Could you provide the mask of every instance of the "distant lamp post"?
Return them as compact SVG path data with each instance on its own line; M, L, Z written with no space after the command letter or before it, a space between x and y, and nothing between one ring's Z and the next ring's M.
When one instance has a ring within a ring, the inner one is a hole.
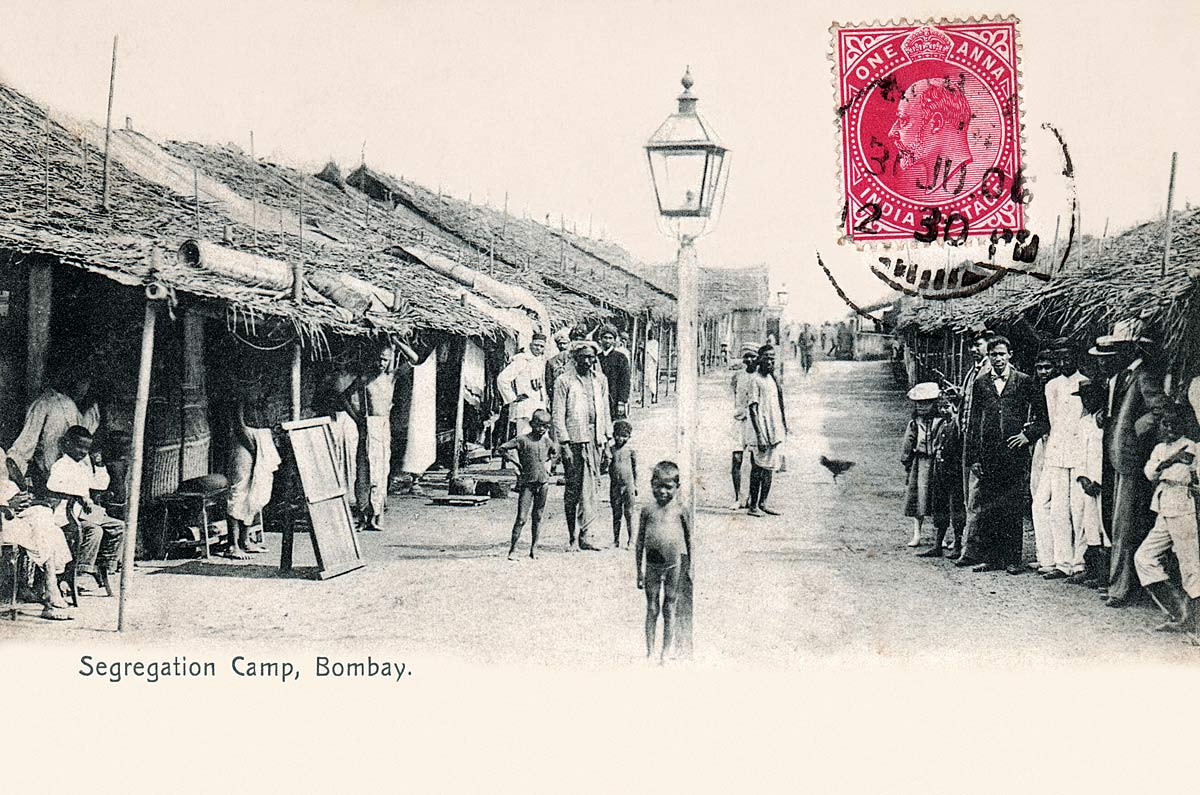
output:
M789 297L789 293L786 286L786 283L782 283L779 290L777 292L777 302L779 306L784 307L788 306Z
M678 97L678 110L667 118L652 135L645 146L659 216L678 242L677 263L678 280L677 301L678 318L677 421L677 446L682 485L681 506L692 529L693 558L692 563L693 578L684 578L677 610L678 625L675 637L683 655L690 656L692 651L693 581L695 570L695 550L698 539L695 521L697 472L694 440L697 433L699 334L698 260L693 241L710 230L719 216L728 177L729 150L720 143L711 127L695 112L698 99L691 90L694 83L688 68L681 81L684 90Z

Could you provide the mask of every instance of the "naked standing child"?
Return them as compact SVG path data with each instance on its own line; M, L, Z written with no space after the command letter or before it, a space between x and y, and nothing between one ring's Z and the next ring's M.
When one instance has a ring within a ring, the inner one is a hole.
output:
M660 591L663 622L663 635L660 662L665 659L666 652L672 645L677 594L684 566L684 555L690 567L691 554L689 522L674 500L680 486L680 473L677 465L669 460L656 464L652 474L651 483L655 504L643 507L640 513L638 535L635 555L638 587L645 590L647 605L645 628L647 658L653 655L657 622L660 611Z

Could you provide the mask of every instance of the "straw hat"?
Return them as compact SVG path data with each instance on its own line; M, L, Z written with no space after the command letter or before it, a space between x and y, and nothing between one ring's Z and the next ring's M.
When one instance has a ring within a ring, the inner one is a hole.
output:
M1126 343L1142 344L1154 342L1149 338L1142 335L1142 321L1135 319L1127 319L1115 322L1112 334L1100 336L1096 340L1096 347L1101 348Z
M757 346L750 344L743 344L741 348L741 355L744 356L748 354L752 354L757 355L758 351Z
M938 399L941 390L939 384L935 382L922 382L913 387L907 394L908 399L915 401L921 401L934 400Z

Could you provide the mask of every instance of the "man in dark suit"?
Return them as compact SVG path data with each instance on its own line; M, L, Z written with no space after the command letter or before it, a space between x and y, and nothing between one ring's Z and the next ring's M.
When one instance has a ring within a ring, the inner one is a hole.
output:
M1018 371L1011 364L1011 345L1007 338L997 335L988 342L988 356L992 371L977 378L973 386L972 409L968 430L967 462L978 478L978 514L973 550L982 562L972 570L979 572L1004 570L1013 575L1023 573L1022 558L1023 520L1028 508L1028 477L1030 469L1030 446L1047 431L1044 393L1032 377Z
M615 419L627 417L628 405L631 392L631 366L629 358L625 352L616 347L618 335L614 327L606 324L601 327L598 333L600 351L597 358L608 383L611 416Z
M990 372L991 366L987 356L987 344L994 334L985 329L975 331L970 342L969 350L974 359L972 366L967 370L960 385L961 402L959 410L959 432L964 445L970 446L968 431L973 405L973 391L976 380ZM962 467L962 478L966 517L962 543L955 565L962 567L975 565L981 562L977 541L972 541L978 522L978 476L972 473L969 464L964 456Z
M1141 591L1134 565L1134 554L1154 523L1154 516L1149 507L1153 487L1142 471L1157 440L1155 413L1169 402L1162 388L1162 377L1145 362L1142 347L1152 341L1143 336L1136 322L1123 321L1116 324L1112 334L1098 337L1093 352L1104 357L1108 366L1108 399L1104 431L1104 489L1112 489L1105 502L1112 507L1103 514L1112 543L1106 604L1112 607L1124 607Z

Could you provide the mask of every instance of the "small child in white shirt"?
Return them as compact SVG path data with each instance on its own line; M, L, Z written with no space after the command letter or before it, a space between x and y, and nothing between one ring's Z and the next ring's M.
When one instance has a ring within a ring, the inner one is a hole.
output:
M92 575L99 585L109 591L106 575L116 569L125 528L124 522L109 516L103 508L94 502L92 492L108 489L109 475L102 462L97 466L92 453L93 435L83 426L73 426L67 432L62 443L63 453L51 467L46 487L51 494L65 499L56 510L57 517L70 535L80 534L76 564L78 571Z
M1146 477L1156 485L1150 506L1157 516L1154 526L1135 554L1134 561L1139 580L1169 616L1169 620L1157 627L1156 631L1193 630L1195 621L1194 600L1200 596L1200 548L1198 544L1195 496L1197 481L1197 443L1184 436L1185 416L1178 405L1166 406L1159 422L1159 442L1153 450L1144 470ZM1162 561L1168 550L1174 554L1178 562L1183 590L1170 581Z

